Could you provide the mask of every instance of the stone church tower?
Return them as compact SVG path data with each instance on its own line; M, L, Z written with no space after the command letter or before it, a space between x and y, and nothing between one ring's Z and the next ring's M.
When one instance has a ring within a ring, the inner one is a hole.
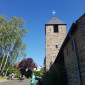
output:
M49 22L45 24L45 28L46 42L46 70L49 70L51 65L53 64L56 58L62 44L65 38L67 33L66 32L66 24L60 20L55 17L53 17Z

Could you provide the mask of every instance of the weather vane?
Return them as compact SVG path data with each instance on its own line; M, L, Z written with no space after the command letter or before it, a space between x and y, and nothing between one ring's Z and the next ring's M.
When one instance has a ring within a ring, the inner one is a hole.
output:
M54 17L56 12L55 13L54 9L52 13L53 15Z

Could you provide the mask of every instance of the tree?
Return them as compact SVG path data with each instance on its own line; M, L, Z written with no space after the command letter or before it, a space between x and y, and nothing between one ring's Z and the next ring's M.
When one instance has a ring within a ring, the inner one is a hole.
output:
M18 67L19 70L26 69L24 70L28 69L33 70L33 68L36 68L36 64L34 62L32 58L26 58L28 59L23 59L20 63Z
M1 52L0 52L3 57L2 62L0 66L2 67L2 66L4 59L5 55L6 57L6 58L3 68L0 70L3 70L1 72L3 72L3 71L5 68L5 67L7 63L8 57L9 57L12 64L14 64L14 63L17 59L17 58L26 56L25 55L24 50L26 46L25 43L22 42L23 37L24 37L27 32L28 31L24 28L23 27L23 26L25 22L22 18L12 17L12 19L8 20L6 19L5 15L4 15L0 17L0 46Z
M46 57L44 57L44 71L46 71Z
M26 77L30 77L32 72L31 70L33 70L33 68L36 68L36 64L34 62L32 58L26 58L28 59L24 59L19 63L18 68L20 70L21 74L25 75Z
M10 61L9 63L9 58L8 58L7 63L5 69L7 69L10 63L10 67L11 65ZM7 57L6 55L4 58L4 60L2 66L3 67L6 59ZM1 56L0 59L0 64L1 64L3 56ZM2 69L2 68L1 67L1 69Z

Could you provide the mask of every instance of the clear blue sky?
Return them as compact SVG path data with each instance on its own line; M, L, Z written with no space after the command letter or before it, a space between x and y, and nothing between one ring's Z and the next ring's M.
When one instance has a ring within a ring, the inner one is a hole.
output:
M46 23L53 17L52 12L54 9L56 12L56 16L55 14L56 18L57 18L61 20L67 24L67 33L73 21L77 20L84 12L85 14L85 0L0 0L0 15L4 14L7 15L8 20L9 19L13 16L21 17L25 19L23 20L26 20L26 25L29 26L25 28L29 31L26 36L24 40L24 41L28 46L26 50L26 54L28 56L26 56L27 58L32 57L35 62L35 63L39 65L43 65L43 61L45 56L45 23Z

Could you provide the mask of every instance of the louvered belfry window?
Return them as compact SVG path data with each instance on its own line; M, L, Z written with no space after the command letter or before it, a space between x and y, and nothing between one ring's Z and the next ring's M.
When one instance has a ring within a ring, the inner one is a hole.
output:
M58 25L54 25L54 32L58 32Z

